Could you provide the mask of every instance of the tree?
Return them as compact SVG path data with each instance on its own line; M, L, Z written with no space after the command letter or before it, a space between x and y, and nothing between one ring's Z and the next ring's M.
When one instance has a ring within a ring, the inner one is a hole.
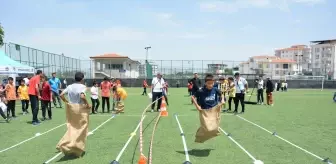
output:
M4 43L4 39L3 41L4 37L4 31L2 26L1 25L0 23L0 45L1 47Z

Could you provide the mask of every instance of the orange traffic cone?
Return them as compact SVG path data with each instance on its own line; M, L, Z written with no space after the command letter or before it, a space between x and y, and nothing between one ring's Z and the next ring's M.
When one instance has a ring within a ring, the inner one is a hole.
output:
M167 109L167 107L166 102L164 97L163 96L162 101L160 108L160 115L165 117L168 116L168 113L166 109Z
M147 158L143 155L141 155L139 160L138 163L139 164L147 164Z

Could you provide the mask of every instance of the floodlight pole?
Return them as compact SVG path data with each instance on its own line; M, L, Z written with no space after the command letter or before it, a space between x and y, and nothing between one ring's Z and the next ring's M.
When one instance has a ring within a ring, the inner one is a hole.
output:
M146 80L147 78L147 68L148 56L148 52L151 47L152 46L148 46L144 48L146 51L145 65L146 70L144 71L146 71L145 78Z

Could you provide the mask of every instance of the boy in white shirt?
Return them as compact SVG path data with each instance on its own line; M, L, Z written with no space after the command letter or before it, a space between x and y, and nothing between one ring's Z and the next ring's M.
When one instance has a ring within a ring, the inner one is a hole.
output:
M94 80L93 85L91 88L91 94L92 110L92 114L96 114L98 111L99 106L100 104L99 97L99 93L98 82L97 84Z

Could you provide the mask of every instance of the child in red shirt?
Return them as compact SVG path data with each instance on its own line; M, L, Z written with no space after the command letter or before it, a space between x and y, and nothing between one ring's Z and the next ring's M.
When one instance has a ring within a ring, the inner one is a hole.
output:
M192 90L193 86L191 82L188 82L188 87L187 85L188 89L188 92L189 96L192 96Z
M47 80L47 77L45 75L41 75L40 80L41 78L42 87L41 94L41 98L42 116L43 117L42 121L46 120L46 110L48 110L48 116L50 121L52 118L51 106L52 98L52 92L51 87Z
M143 91L142 95L147 95L147 89L148 85L146 79L143 81Z

